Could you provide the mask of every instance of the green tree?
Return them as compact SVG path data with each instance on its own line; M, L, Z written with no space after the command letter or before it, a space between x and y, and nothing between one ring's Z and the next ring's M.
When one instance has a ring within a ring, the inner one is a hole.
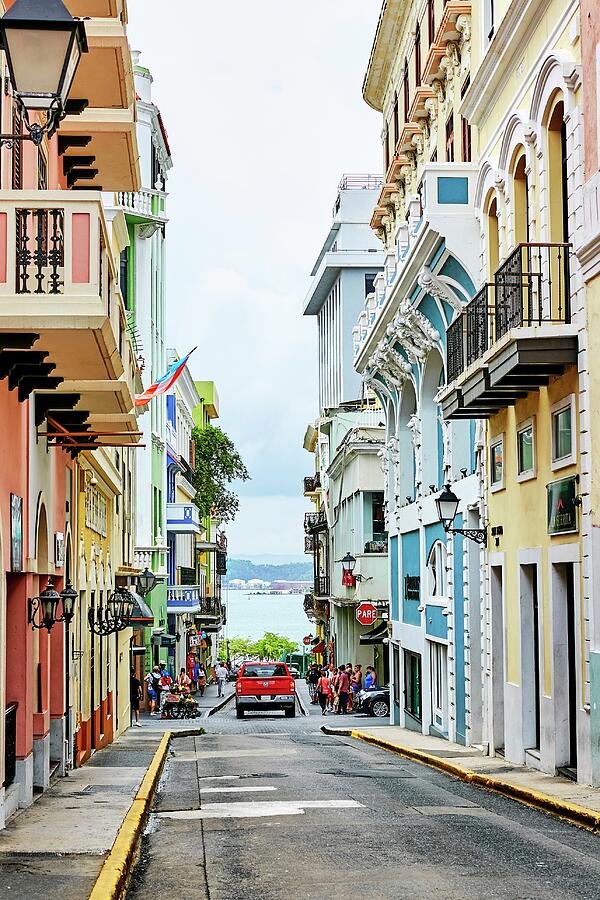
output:
M203 517L213 516L223 522L232 522L239 508L239 497L227 487L236 480L247 481L250 477L245 465L231 440L220 428L209 425L204 428L195 427L191 435L195 443L195 457L194 486L196 490L195 502Z
M236 658L240 656L250 656L254 655L254 645L250 638L245 638L235 637L228 640L229 649L230 658Z
M298 644L283 636L270 632L266 632L262 639L256 642L256 654L264 659L276 660L281 659L284 655L293 653L298 650Z

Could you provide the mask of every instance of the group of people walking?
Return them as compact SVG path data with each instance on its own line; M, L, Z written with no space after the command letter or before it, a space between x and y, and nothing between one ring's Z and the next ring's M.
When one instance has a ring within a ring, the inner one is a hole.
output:
M328 712L339 714L351 713L354 709L356 695L362 690L374 690L377 686L377 677L375 669L371 666L367 666L364 675L361 664L354 665L350 663L336 667L331 663L323 668L312 664L307 675L307 680L312 703L320 705L323 716Z

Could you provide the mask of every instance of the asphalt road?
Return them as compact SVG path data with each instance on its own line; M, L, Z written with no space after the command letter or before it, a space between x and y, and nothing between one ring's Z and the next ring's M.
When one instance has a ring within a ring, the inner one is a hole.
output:
M500 898L511 900L559 900L600 898L600 838L557 819L354 740L324 735L320 715L290 719L262 714L237 721L230 707L201 724L211 730L204 736L174 739L128 896L130 900L155 900L161 898L205 900L310 900L353 900L357 897L462 900ZM355 717L336 717L335 724L351 724Z

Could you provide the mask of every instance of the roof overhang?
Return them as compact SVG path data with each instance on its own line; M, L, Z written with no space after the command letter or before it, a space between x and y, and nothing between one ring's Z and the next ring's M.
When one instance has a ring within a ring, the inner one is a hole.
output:
M95 158L91 171L96 173L93 178L87 179L80 185L89 190L119 191L134 192L141 188L141 180L139 164L139 154L136 135L135 106L126 109L88 108L79 115L66 117L61 124L59 135L60 140L67 144L69 138L82 139L89 138L84 148L76 146L69 147L64 154L63 159L68 160L69 156L79 157L83 154Z
M88 53L82 55L70 93L70 99L87 101L88 107L111 109L127 109L133 106L135 99L131 53L123 24L117 19L100 19L92 18L85 21L86 35L88 43Z
M382 112L385 93L391 70L395 57L395 48L399 38L404 17L412 8L411 4L407 4L404 0L384 0L370 57L367 70L363 84L363 97L366 103L377 111Z

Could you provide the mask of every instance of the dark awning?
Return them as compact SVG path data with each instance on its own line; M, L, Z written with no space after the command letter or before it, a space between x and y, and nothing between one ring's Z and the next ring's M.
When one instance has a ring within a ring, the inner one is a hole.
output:
M360 636L359 642L361 645L382 643L388 636L388 621L383 621L370 631Z
M150 607L145 600L139 594L132 591L132 595L135 601L130 621L132 625L141 625L145 627L154 625L154 615Z

